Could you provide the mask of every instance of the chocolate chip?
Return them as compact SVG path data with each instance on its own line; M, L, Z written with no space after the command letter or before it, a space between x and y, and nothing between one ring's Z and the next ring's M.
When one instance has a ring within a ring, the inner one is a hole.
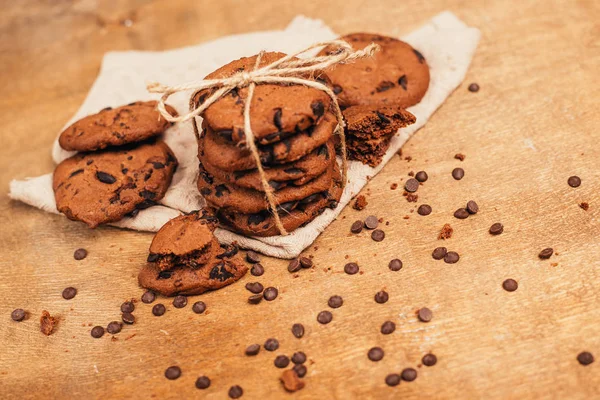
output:
M301 378L305 376L307 372L307 370L306 366L301 364L296 364L292 369L295 371L299 378Z
M262 276L264 273L264 268L261 264L257 263L253 265L251 269L251 274L254 276Z
M372 361L380 361L384 356L384 352L382 348L378 347L372 347L368 352L368 358Z
M258 254L256 252L252 251L248 251L246 255L246 259L249 263L256 264L260 262L260 258Z
M127 324L134 324L135 322L135 317L132 313L126 312L122 314L122 321Z
M67 300L73 299L76 295L77 293L77 289L73 287L68 287L64 289L62 293L62 297Z
M395 86L393 82L389 81L381 81L376 88L376 91L379 92L383 92L391 89Z
M419 310L417 315L418 315L419 320L423 322L429 322L432 320L433 314L431 310L425 307L424 307Z
M461 180L464 176L464 170L461 168L456 168L452 170L452 175L455 180Z
M268 301L272 301L276 299L278 295L278 289L277 289L274 287L269 287L265 289L263 295L264 299Z
M13 321L20 322L24 320L26 316L26 312L22 309L18 308L18 309L13 310L11 314L11 317Z
M299 323L294 323L291 330L293 334L296 338L301 338L304 336L305 330L303 325Z
M376 229L378 225L379 222L377 217L372 215L370 216L369 216L365 219L364 226L368 229Z
M252 344L246 348L245 353L248 356L254 356L258 354L260 350L260 345L258 344Z
M263 298L263 295L261 294L257 294L249 296L248 301L248 303L253 304L257 304L261 302Z
M468 201L466 208L469 213L472 214L476 214L479 210L479 208L476 202L472 200Z
M243 390L239 385L235 385L231 387L230 388L228 394L230 398L235 399L240 398L243 394Z
M499 223L495 223L490 227L489 232L490 234L494 235L498 235L502 233L503 233L503 224Z
M469 213L466 208L458 208L454 213L454 217L458 219L464 219L468 218L470 214Z
M393 373L386 376L385 381L386 384L391 387L397 386L400 383L401 379L400 375L398 374Z
M179 295L174 298L173 303L172 303L175 308L182 308L186 306L187 304L187 297L185 296Z
M258 294L263 292L264 288L262 284L258 282L250 282L245 285L245 287L246 289L251 292L255 294Z
M363 228L363 224L364 225L362 221L356 220L351 226L351 232L356 234L361 232Z
M415 380L417 376L417 372L415 369L411 368L406 368L401 372L401 376L402 380L407 381L405 382L410 382Z
M205 303L201 301L198 301L194 303L192 307L192 311L197 314L202 314L206 309L206 305Z
M538 255L538 257L541 259L548 259L552 256L554 251L553 250L552 248L544 248Z
M147 262L153 263L154 262L158 261L159 257L160 259L160 254L150 253L147 258Z
M418 171L415 176L416 180L419 182L424 182L428 180L428 176L426 172L424 171Z
M273 122L274 124L280 132L283 128L282 127L282 120L281 122L282 114L282 110L281 108L278 108L274 109L275 113L274 112Z
M149 304L155 301L156 297L155 293L151 291L146 291L141 297L141 301L146 304Z
M385 237L385 232L379 229L377 229L372 232L371 237L374 241L379 242L383 241Z
M313 262L310 258L306 257L301 257L299 261L300 261L301 267L307 269L312 267L313 266Z
M265 350L270 351L274 351L278 349L279 347L279 343L277 339L273 338L270 338L265 341L264 346Z
M428 366L434 366L437 362L437 358L434 354L428 353L430 354L427 354L422 357L422 361L423 365Z
M445 257L447 253L447 249L444 247L437 247L439 248L435 248L432 253L432 257L436 260L440 260L444 258Z
M359 267L357 263L351 262L352 263L347 263L344 267L344 271L346 274L353 275L359 272Z
M587 352L582 352L578 354L577 359L580 364L585 366L589 365L594 362L594 357L591 353L586 351Z
M403 265L402 261L398 259L394 259L389 262L388 266L390 270L395 272L400 270L401 268L402 270Z
M333 91L335 95L339 94L343 91L342 87L341 87L338 85L333 85Z
M417 191L420 185L418 180L414 178L411 178L407 180L405 184L405 190L410 193L413 193Z
M388 293L382 290L382 291L377 292L375 296L374 297L375 301L380 304L386 303L388 301L389 297Z
M329 297L328 303L329 307L334 308L334 309L337 308L341 307L343 304L343 300L341 296L336 295Z
M407 88L407 79L406 75L402 75L398 80L398 83L406 92Z
M126 312L130 313L134 311L135 307L133 303L134 302L128 301L123 303L122 304L120 308L121 312L125 313Z
M166 311L166 307L162 304L159 303L159 304L154 305L152 309L152 312L154 316L163 316Z
M86 249L80 248L74 252L74 259L80 261L78 260L82 260L86 258L88 253Z
M391 321L387 321L383 323L380 330L382 334L388 335L394 332L396 327L395 323Z
M575 188L579 187L581 183L581 179L577 176L572 176L568 178L568 185L574 188Z
M210 388L211 381L208 377L204 376L201 376L196 380L195 385L197 389L207 389L209 386Z
M513 292L517 290L518 286L518 282L513 279L506 279L503 283L502 285L503 289L509 292Z
M328 311L322 311L318 314L317 319L317 321L322 324L327 324L332 321L333 317L332 313Z
M110 174L101 171L97 171L96 174L96 178L101 182L107 184L112 184L116 182L116 178Z
M306 353L299 351L301 352L295 352L292 357L291 360L294 364L301 364L305 363L307 358L305 354Z
M444 257L444 262L449 264L453 264L459 261L460 257L459 257L458 253L457 253L453 251L448 251Z
M295 260L290 261L288 265L288 272L293 273L297 272L302 268L299 260L297 259L293 259Z
M324 105L322 101L316 101L311 104L311 108L313 112L314 115L318 117L322 116L324 113L325 109Z
M170 380L174 380L179 378L181 375L181 369L177 366L169 366L165 371L165 377Z
M426 204L421 204L423 205L420 205L417 211L418 214L422 216L426 216L430 214L431 214L432 210L431 206L430 206Z
M385 115L378 111L375 111L376 114L379 119L378 124L384 126L390 123L391 123L390 119L385 116Z
M284 368L288 366L290 362L289 358L287 356L283 355L279 355L275 358L274 363L274 365L278 368Z
M471 92L478 92L480 88L478 84L476 83L472 83L468 86L468 90Z
M101 326L96 326L92 328L91 332L91 336L94 338L100 338L104 335L105 331L105 329Z
M117 321L113 321L108 324L106 331L110 334L115 335L113 334L118 334L122 329L122 323L121 323Z

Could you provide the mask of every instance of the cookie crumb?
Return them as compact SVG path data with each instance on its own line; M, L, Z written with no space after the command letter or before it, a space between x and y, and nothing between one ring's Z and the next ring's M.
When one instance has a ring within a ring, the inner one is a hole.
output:
M415 175L414 171L410 171L408 174L408 176L414 177Z
M410 156L406 156L404 159L408 162L412 161L412 157Z
M398 186L398 184L396 183L392 183L390 187L391 190L396 190Z
M409 202L417 202L418 198L418 194L411 193L407 193L406 196L406 200Z
M589 209L589 203L585 202L583 202L579 204L579 207L583 209L584 211L588 211Z
M438 236L438 240L444 240L449 239L451 238L453 233L453 228L449 225L451 224L445 224L442 228Z
M285 389L290 392L294 392L300 390L305 386L304 382L298 376L295 370L291 369L283 372L280 378L281 383L282 382Z
M52 317L48 311L44 310L43 309L42 314L40 320L40 329L43 334L47 336L51 335L52 334L54 329L58 323L58 319L54 317Z
M359 210L359 211L364 209L368 204L368 203L364 195L358 195L353 206L354 209Z
M467 157L465 155L461 153L456 153L458 154L455 154L454 158L459 160L461 161L465 161L463 160Z

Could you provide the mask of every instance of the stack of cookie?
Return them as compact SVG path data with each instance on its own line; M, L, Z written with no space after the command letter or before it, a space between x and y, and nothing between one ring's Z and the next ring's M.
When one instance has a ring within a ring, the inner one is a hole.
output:
M128 215L135 215L139 210L153 205L163 197L170 183L178 163L171 149L163 141L159 141L155 138L172 125L162 117L156 108L156 101L134 103L113 109L107 108L96 114L88 116L72 124L59 136L59 143L63 149L80 153L63 161L56 167L53 178L53 188L58 211L66 215L69 219L81 221L93 228L101 224L117 221ZM168 106L169 113L176 114L174 109Z
M264 84L256 86L250 109L250 120L255 140L266 175L268 183L274 191L274 197L278 207L278 213L284 228L289 232L309 222L322 212L325 208L335 206L341 195L341 176L335 157L333 134L338 122L331 110L331 100L327 94L319 90L299 85L286 85ZM244 131L243 111L248 88L233 91L213 104L202 114L203 120L198 152L200 167L198 186L200 192L211 206L216 208L221 222L235 231L250 236L271 236L280 234L271 215L263 186L255 161L247 147ZM255 56L233 61L208 75L206 79L224 78L238 72L253 69L256 61ZM281 53L265 53L261 59L260 66L269 64L285 55ZM197 106L212 93L206 90L196 94L192 101ZM327 81L324 75L314 78Z
M330 79L348 125L347 136L347 146L349 158L374 166L378 165L389 146L391 139L398 129L415 122L415 117L403 110L421 101L429 86L429 68L422 54L406 43L391 37L367 33L353 33L339 38L352 45L353 49L361 49L372 43L377 43L381 48L373 57L361 59L352 63L337 65L326 72ZM328 54L336 49L326 48L319 54Z
M147 265L143 267L138 276L139 284L143 287L167 296L172 296L177 294L188 295L200 294L206 291L219 289L240 279L247 272L248 268L237 254L238 250L236 245L220 245L213 233L218 223L217 219L205 211L180 216L167 222L156 234L151 244Z

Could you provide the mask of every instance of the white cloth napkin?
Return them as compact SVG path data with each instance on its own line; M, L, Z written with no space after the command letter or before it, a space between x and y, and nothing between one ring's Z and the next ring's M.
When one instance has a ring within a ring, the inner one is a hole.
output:
M298 16L282 31L269 31L229 36L214 41L180 49L160 52L127 51L106 53L99 75L80 109L65 126L89 114L95 113L108 106L114 107L135 101L156 98L146 92L146 83L153 81L174 85L200 79L217 68L235 59L255 54L262 50L292 53L303 49L316 42L334 39L338 36L321 21ZM255 250L267 255L283 258L295 258L316 239L366 183L368 178L376 175L409 138L422 126L451 93L463 80L480 38L480 30L467 26L450 12L442 12L419 29L402 38L424 55L430 68L430 83L428 91L420 103L408 109L418 118L415 124L400 130L394 138L381 164L375 169L357 162L349 162L349 181L336 210L329 209L310 223L286 236L277 236L262 238L248 238L223 229L216 230L217 239L225 243L237 241L241 247ZM196 187L198 168L196 143L190 121L170 127L165 134L165 140L175 153L180 163L172 183L160 205L143 210L134 218L126 218L112 225L141 231L156 231L169 220L185 212L202 208L204 202ZM52 173L38 177L11 181L9 197L49 212L58 213L52 188ZM181 93L171 97L169 103L181 112L187 111L189 95ZM56 139L52 152L53 160L58 163L74 154L63 150Z

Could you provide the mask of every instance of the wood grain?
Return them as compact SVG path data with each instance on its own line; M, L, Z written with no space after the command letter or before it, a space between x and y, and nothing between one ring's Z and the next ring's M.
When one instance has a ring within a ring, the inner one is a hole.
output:
M600 4L593 0L540 2L535 0L503 1L448 0L285 2L219 0L190 2L185 0L56 1L3 1L0 17L0 105L2 152L0 159L0 241L2 281L0 288L0 398L191 398L225 398L230 385L241 384L247 398L284 398L274 357L302 350L309 356L306 387L291 398L600 398L600 361L583 368L575 359L585 349L600 357L600 111ZM339 33L366 30L401 36L447 8L483 32L482 40L465 82L403 150L412 160L396 158L364 190L370 205L361 213L348 207L307 253L314 255L316 267L295 278L285 270L285 261L263 258L266 274L259 279L249 275L236 285L189 300L203 299L209 310L198 317L190 308L176 309L164 298L168 311L162 318L152 317L150 306L138 302L135 325L125 327L115 340L90 338L90 326L120 319L119 306L124 300L142 295L135 278L146 254L152 235L107 228L89 230L80 224L8 200L5 193L10 179L38 175L53 170L49 149L58 130L78 108L97 73L103 53L110 50L160 50L189 45L233 33L282 28L297 14L320 18ZM418 380L390 388L383 383L386 374L417 366L429 350L439 356L437 366L418 368ZM366 232L350 236L350 223L371 214L385 218L386 240L374 243ZM419 189L419 203L409 203L390 184L403 184L409 171L427 170L430 180ZM429 256L440 243L436 236L444 223L451 223L456 233L443 245L461 254L460 262L450 266ZM244 284L255 280L280 288L278 300L250 307ZM345 298L329 326L318 325L316 317L334 293ZM279 351L244 357L245 346L271 337L280 339ZM39 333L39 317L43 309L61 318L57 331L50 338ZM478 202L482 211L467 220L454 220L452 213L472 198ZM30 311L30 318L20 324L10 320L10 312L18 306ZM414 312L425 305L434 311L432 322L419 323ZM184 374L175 382L162 377L169 365L180 365ZM385 358L377 364L366 359L371 346L384 347ZM195 379L204 373L212 379L211 389L201 392L194 388ZM358 261L362 273L350 277L342 272L347 261ZM396 333L381 336L379 326L387 319L397 322ZM548 261L539 261L536 253L549 245L559 253ZM520 289L510 294L500 287L505 278L517 279ZM294 322L304 323L307 333L300 341L289 331ZM504 234L492 238L486 230L498 220L506 226ZM372 296L384 287L391 295L387 304L376 304ZM60 297L66 286L76 286L80 293L70 302ZM431 216L420 217L413 210L423 202L434 207ZM89 250L89 258L76 263L71 255L78 246ZM386 268L390 259L399 257L405 268L394 274ZM454 181L449 172L458 165L467 171L464 180ZM577 190L566 185L569 175L581 176L583 183ZM476 95L465 90L470 82L478 82L482 88ZM459 152L467 155L463 163L452 157ZM584 201L591 205L586 213L577 204Z

